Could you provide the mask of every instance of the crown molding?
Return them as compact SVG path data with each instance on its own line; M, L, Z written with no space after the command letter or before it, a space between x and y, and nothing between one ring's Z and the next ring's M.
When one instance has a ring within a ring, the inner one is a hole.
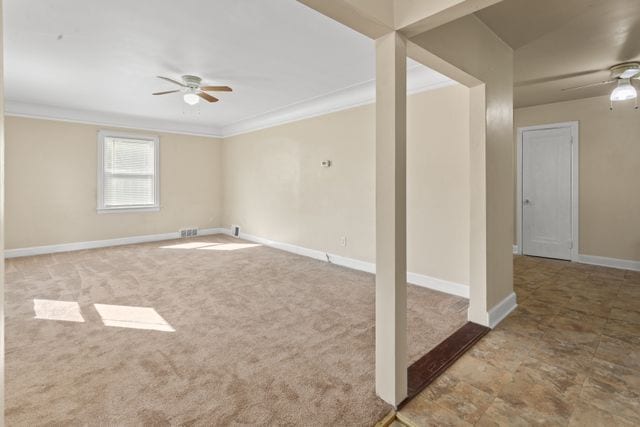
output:
M93 125L155 132L179 134L204 137L223 138L218 128L175 122L143 117L96 111L74 109L8 100L5 103L5 115L8 116L40 119Z
M339 111L375 102L375 78L343 89L296 103L233 123L223 127L206 126L112 113L74 109L7 100L5 104L5 115L10 116L32 118L119 128L217 138L225 138ZM415 66L407 69L407 94L413 94L436 89L455 84L455 82L425 67Z
M343 89L300 102L275 110L245 119L223 127L221 131L225 138L247 133L305 119L323 115L363 105L374 103L376 94L375 78ZM456 82L423 66L415 66L407 69L407 95L436 89L455 84Z

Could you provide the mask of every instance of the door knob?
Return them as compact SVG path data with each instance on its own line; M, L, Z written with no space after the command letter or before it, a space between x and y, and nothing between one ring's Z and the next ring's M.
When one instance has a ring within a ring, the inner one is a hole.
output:
M532 202L528 199L524 199L524 202L522 202L526 205L530 205L531 203Z

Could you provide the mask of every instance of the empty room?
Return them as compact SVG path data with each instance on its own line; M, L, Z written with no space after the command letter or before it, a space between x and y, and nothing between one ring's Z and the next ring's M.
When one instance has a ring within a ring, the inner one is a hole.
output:
M9 426L66 425L364 426L497 425L628 426L640 424L640 116L637 97L640 75L640 4L635 0L342 0L86 1L5 0L2 4L2 195L4 423Z

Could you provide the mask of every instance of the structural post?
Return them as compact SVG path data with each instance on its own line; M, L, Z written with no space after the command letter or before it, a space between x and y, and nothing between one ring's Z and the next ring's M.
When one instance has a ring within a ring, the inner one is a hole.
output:
M385 401L396 406L407 397L407 339L406 254L406 39L396 31L376 39L376 392Z
M489 326L487 297L488 299L487 238L487 177L486 108L486 87L484 83L470 88L470 207L470 251L469 255L470 269L470 293L468 313L468 320L481 325Z

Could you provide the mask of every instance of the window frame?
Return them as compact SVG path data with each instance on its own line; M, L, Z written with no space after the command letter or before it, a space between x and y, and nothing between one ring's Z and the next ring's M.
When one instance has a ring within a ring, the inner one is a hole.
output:
M156 135L134 133L106 130L100 130L98 133L98 145L97 183L97 213L155 212L160 211L160 138ZM154 205L107 206L104 205L104 185L105 181L104 160L104 142L107 137L143 140L153 142L154 152L154 174L153 178L154 190Z

